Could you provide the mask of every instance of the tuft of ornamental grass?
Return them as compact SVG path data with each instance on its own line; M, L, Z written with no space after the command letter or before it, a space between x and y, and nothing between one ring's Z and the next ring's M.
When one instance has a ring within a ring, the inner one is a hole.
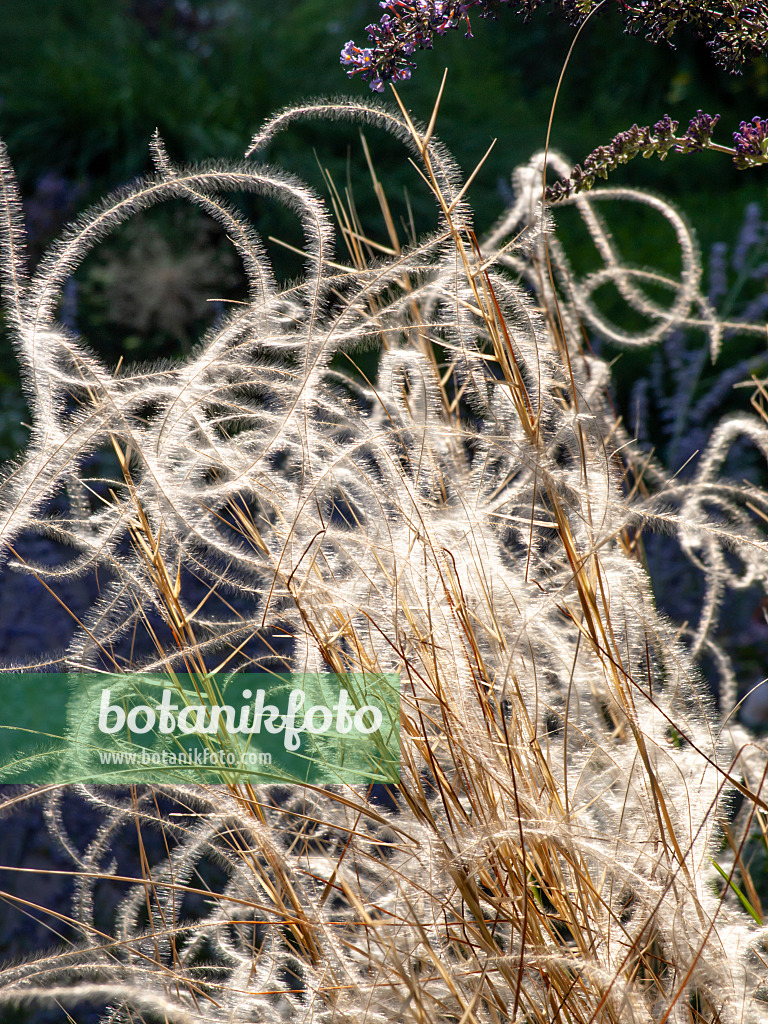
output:
M3 970L0 1005L101 1005L105 1022L435 1022L744 1022L766 1018L766 930L743 850L766 835L765 750L735 719L735 678L716 639L718 611L728 587L767 582L768 494L722 475L732 444L745 437L768 457L766 415L737 415L717 425L692 474L680 479L629 438L609 399L610 364L583 344L586 331L602 327L615 344L650 345L682 327L708 335L713 353L725 326L702 294L699 256L686 222L661 199L612 187L569 198L595 239L604 269L578 277L542 204L547 169L541 155L515 173L515 202L485 240L475 235L460 170L434 135L438 106L425 126L400 109L333 99L280 112L251 142L251 157L299 118L335 118L390 132L406 147L438 213L432 235L402 242L375 174L388 239L369 239L338 191L333 198L349 260L334 251L334 226L323 202L305 184L262 163L175 167L158 137L152 142L157 174L111 196L69 228L30 280L25 274L19 198L7 157L3 162L5 297L34 421L28 452L2 477L0 529L5 554L24 531L43 533L73 549L70 562L54 569L17 563L50 587L95 566L107 574L99 596L58 661L6 667L10 671L55 665L72 672L187 671L209 680L244 670L400 674L402 781L396 786L159 785L119 789L76 787L103 817L98 833L85 843L68 833L60 788L20 795L47 800L48 821L74 860L73 943ZM250 296L175 365L109 368L54 319L59 291L88 249L138 210L171 197L190 201L224 226L248 273ZM622 261L600 209L611 200L642 202L674 226L683 271L677 281ZM276 285L262 240L221 195L241 188L283 203L298 215L305 233L305 276L287 287ZM643 557L642 533L668 532L703 578L700 619L677 627L658 612ZM634 332L605 323L594 293L608 281L647 326ZM120 471L97 487L85 467L99 451L114 451ZM707 656L722 671L717 707L698 665ZM105 881L122 889L107 928L98 896ZM374 345L379 351L375 380L355 368L357 353ZM138 848L140 872L122 874L121 852L130 841Z

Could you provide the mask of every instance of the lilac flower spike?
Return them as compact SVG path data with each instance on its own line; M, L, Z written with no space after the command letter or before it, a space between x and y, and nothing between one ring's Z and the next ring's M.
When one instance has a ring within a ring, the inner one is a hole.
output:
M608 145L600 146L586 157L582 166L577 164L568 176L548 187L546 191L547 201L554 202L568 197L573 193L586 191L593 187L598 178L607 178L609 173L638 155L648 158L656 154L663 161L670 151L681 153L692 153L711 147L712 134L720 116L707 114L699 110L682 136L677 135L679 123L666 114L652 127L634 125L629 129L616 135Z
M592 188L598 178L607 178L609 172L638 155L646 158L656 155L663 161L670 151L687 154L713 149L731 156L738 170L768 164L768 119L753 118L752 122L741 122L739 130L734 133L735 148L728 148L714 143L711 138L721 115L711 115L699 110L682 136L677 136L678 123L666 115L652 127L635 125L614 137L608 145L600 146L586 157L582 166L577 164L568 175L546 188L546 201L556 202Z

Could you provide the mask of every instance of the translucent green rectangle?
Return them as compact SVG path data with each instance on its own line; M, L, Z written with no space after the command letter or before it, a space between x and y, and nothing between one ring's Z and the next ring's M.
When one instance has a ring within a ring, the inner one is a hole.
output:
M0 728L0 782L45 784L78 782L119 784L184 782L308 784L398 782L400 767L400 693L397 675L249 674L197 678L188 675L136 674L22 674L2 674L3 695Z

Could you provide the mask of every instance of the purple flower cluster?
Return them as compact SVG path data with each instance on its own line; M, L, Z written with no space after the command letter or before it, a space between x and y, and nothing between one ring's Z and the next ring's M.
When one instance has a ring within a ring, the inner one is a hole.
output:
M360 74L373 91L383 92L385 82L408 79L416 65L410 56L418 49L432 49L434 35L442 35L450 29L457 29L463 22L467 29L467 36L471 36L470 9L483 18L495 15L500 3L508 3L510 0L382 0L379 5L386 12L377 24L368 25L366 29L371 46L365 48L359 47L352 41L347 42L341 52L341 62L350 77Z
M744 62L765 52L768 41L768 11L764 0L722 0L718 4L704 3L699 0L627 0L624 4L627 11L626 30L631 34L643 33L653 42L663 40L670 42L679 27L688 26L698 36L707 40L707 44L712 50L718 63L733 72Z
M467 35L471 37L470 11L483 18L494 17L500 5L511 0L381 0L379 5L385 12L378 24L368 25L366 29L371 46L363 48L350 41L342 49L341 62L350 77L360 74L374 91L383 91L385 82L409 79L416 66L412 56L416 49L432 49L434 36L466 24ZM722 0L716 6L696 0L614 0L624 11L626 32L633 34L643 32L650 41L671 41L679 27L686 26L707 41L719 63L733 71L745 61L768 51L768 0ZM528 19L539 6L554 4L570 22L578 24L596 8L600 0L516 0L518 12Z
M744 169L768 163L768 119L761 119L755 116L751 122L740 122L739 131L734 133L734 140L736 151L734 162L739 169Z
M547 188L546 197L548 201L555 202L572 194L590 189L598 178L607 178L609 172L639 155L647 158L657 154L663 161L670 151L685 153L696 152L709 147L712 135L720 115L710 115L699 110L682 136L677 136L679 124L666 113L653 127L633 125L629 130L620 133L607 145L599 147L587 156L582 166L577 164L569 175Z
M699 110L696 116L690 122L687 130L683 137L676 141L675 152L686 153L699 152L710 146L714 129L720 118L720 114L712 116Z

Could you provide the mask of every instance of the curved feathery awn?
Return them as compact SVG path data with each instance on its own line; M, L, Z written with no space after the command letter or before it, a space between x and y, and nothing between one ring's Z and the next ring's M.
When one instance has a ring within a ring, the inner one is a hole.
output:
M248 154L260 155L275 133L302 117L342 118L392 132L419 159L439 209L434 234L375 263L347 267L334 252L334 229L322 201L302 183L265 165L177 167L154 139L155 175L111 196L70 228L29 279L25 273L20 202L7 157L3 157L5 300L34 422L28 452L3 477L0 510L4 557L22 532L44 532L72 549L65 566L27 566L51 587L96 565L109 580L58 663L69 670L121 671L129 667L120 644L153 615L165 620L174 643L143 654L140 669L398 671L402 684L402 784L387 795L358 788L156 787L129 794L97 786L78 790L103 814L102 827L85 848L68 832L57 792L48 795L47 820L79 872L73 912L79 943L1 972L0 1004L93 1001L110 1021L483 1021L752 1021L766 1018L766 938L713 866L728 798L742 801L728 825L734 851L762 825L765 754L733 719L734 681L724 655L719 713L701 681L696 659L715 648L718 609L726 588L766 582L768 497L720 475L731 444L746 436L768 457L768 430L757 417L738 416L717 425L692 477L681 482L633 446L611 409L608 362L581 350L582 328L595 329L617 344L649 345L679 327L702 330L715 351L723 325L700 292L700 263L690 231L668 204L636 192L601 190L571 199L591 232L604 268L579 280L556 233L540 214L542 158L515 172L516 201L486 241L475 242L458 168L430 132L386 108L331 102L282 112L254 140ZM246 267L250 296L177 365L111 371L54 319L60 288L94 244L140 209L172 197L188 200L222 224ZM681 635L658 614L636 541L646 527L670 531L705 580L700 619ZM619 198L647 204L671 222L680 246L683 270L678 282L624 264L601 215L602 204ZM306 238L306 272L300 284L279 288L258 235L222 197L241 189L285 203L300 219ZM138 826L163 831L166 854L128 886L107 931L96 909L99 879L121 879L116 856ZM649 326L633 335L606 321L593 294L607 280ZM375 382L342 372L338 355L376 341L382 348ZM94 452L115 451L122 471L98 502L85 468ZM737 878L738 854L717 853L722 872ZM206 890L205 864L217 866L222 884Z

